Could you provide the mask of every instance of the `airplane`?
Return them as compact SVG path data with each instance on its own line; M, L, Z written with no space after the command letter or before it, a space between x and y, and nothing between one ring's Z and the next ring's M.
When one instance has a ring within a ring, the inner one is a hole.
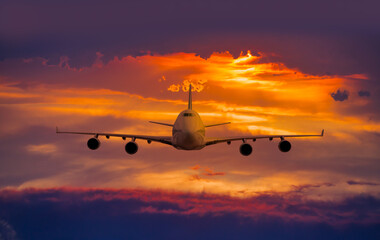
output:
M303 135L255 135L234 137L214 138L205 137L205 129L211 127L219 126L232 123L230 122L220 123L208 125L204 125L198 113L192 109L192 87L190 83L189 87L188 102L188 108L180 113L173 124L151 121L148 122L152 123L167 126L172 128L172 136L153 136L129 134L106 133L92 132L75 132L59 131L57 126L56 129L56 134L72 134L93 135L94 137L90 138L87 143L88 148L92 150L98 149L100 145L99 136L104 136L108 139L111 137L120 137L124 140L131 139L125 146L125 151L130 155L135 154L138 150L138 145L135 140L139 139L146 140L149 145L152 142L157 142L173 146L175 148L181 150L199 150L207 146L208 146L220 143L226 143L230 145L232 141L242 141L239 150L243 156L249 156L252 152L252 146L246 141L251 140L254 142L258 139L268 139L271 141L275 138L281 139L280 140L278 147L281 152L289 152L291 148L291 143L284 138L303 137L323 137L324 133L323 129L321 134Z

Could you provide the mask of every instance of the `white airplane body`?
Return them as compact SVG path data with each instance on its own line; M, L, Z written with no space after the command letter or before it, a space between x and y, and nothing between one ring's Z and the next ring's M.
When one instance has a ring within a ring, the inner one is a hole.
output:
M284 138L301 137L322 137L324 133L323 129L321 134L303 135L254 135L237 137L215 138L207 138L205 135L205 129L208 127L212 127L227 124L231 123L230 122L208 125L204 125L198 113L192 109L192 87L190 84L189 89L189 95L188 108L179 114L174 124L170 124L151 121L149 122L172 127L172 136L154 136L125 134L105 133L87 132L63 132L56 129L56 133L78 134L93 135L94 137L89 139L87 143L88 147L93 150L98 149L100 145L99 136L106 136L107 140L110 137L120 137L124 140L131 137L131 141L126 144L125 149L128 154L134 154L138 151L138 146L135 140L140 139L146 140L149 144L153 141L171 145L177 149L186 150L199 150L207 146L219 143L225 142L229 144L233 141L242 141L242 143L239 150L242 155L247 156L252 153L252 146L246 141L266 138L270 140L274 138L278 138L281 140L278 146L281 152L288 152L291 148L291 144Z

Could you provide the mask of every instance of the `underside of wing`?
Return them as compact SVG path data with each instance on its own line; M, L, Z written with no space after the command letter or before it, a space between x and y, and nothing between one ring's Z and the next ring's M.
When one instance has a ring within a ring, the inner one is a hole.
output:
M137 139L147 140L149 144L152 141L158 142L170 145L172 145L172 137L170 136L158 136L142 135L126 134L110 133L90 132L81 132L63 131L59 131L57 127L56 129L56 133L59 134L74 134L87 135L91 135L95 137L93 138L97 138L100 136L105 136L107 139L111 137L119 137L123 139L124 140L128 138L130 138L133 142Z
M207 125L203 126L206 128L211 127L224 125L232 123L230 122L226 122L224 123L220 123Z
M324 130L322 130L321 134L317 134L299 135L261 135L241 136L234 137L218 138L207 138L206 141L206 145L211 145L225 142L229 143L233 141L239 141L239 140L244 142L247 140L251 140L255 141L258 139L266 139L273 140L274 138L278 138L282 140L284 140L284 138L305 137L322 137L324 134Z
M161 125L172 127L175 125L172 124L164 123L153 121L148 121L151 123Z
M246 141L249 140L255 141L258 139L266 139L273 140L274 138L278 138L281 140L278 144L278 147L281 152L289 152L291 148L291 143L288 141L284 139L286 138L303 137L322 137L324 134L324 130L322 130L321 134L296 135L257 135L233 137L219 138L207 138L206 141L205 145L207 146L219 143L227 142L225 143L229 144L233 141L239 141L239 140L243 142L240 146L239 150L241 154L245 156L249 156L252 152L253 150L252 146Z

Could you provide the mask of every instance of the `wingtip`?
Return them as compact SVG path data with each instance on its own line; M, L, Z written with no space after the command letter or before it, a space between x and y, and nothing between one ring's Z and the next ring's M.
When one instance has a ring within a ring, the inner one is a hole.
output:
M324 129L322 129L321 136L324 136Z
M58 127L56 125L56 133L59 133Z

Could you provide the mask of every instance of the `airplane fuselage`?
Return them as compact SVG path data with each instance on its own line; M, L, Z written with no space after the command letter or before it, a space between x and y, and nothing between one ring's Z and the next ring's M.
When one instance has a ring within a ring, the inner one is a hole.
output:
M178 116L174 124L172 131L172 142L174 147L178 149L187 150L197 150L201 149L205 147L205 127L199 115L195 110L188 109L181 112Z

